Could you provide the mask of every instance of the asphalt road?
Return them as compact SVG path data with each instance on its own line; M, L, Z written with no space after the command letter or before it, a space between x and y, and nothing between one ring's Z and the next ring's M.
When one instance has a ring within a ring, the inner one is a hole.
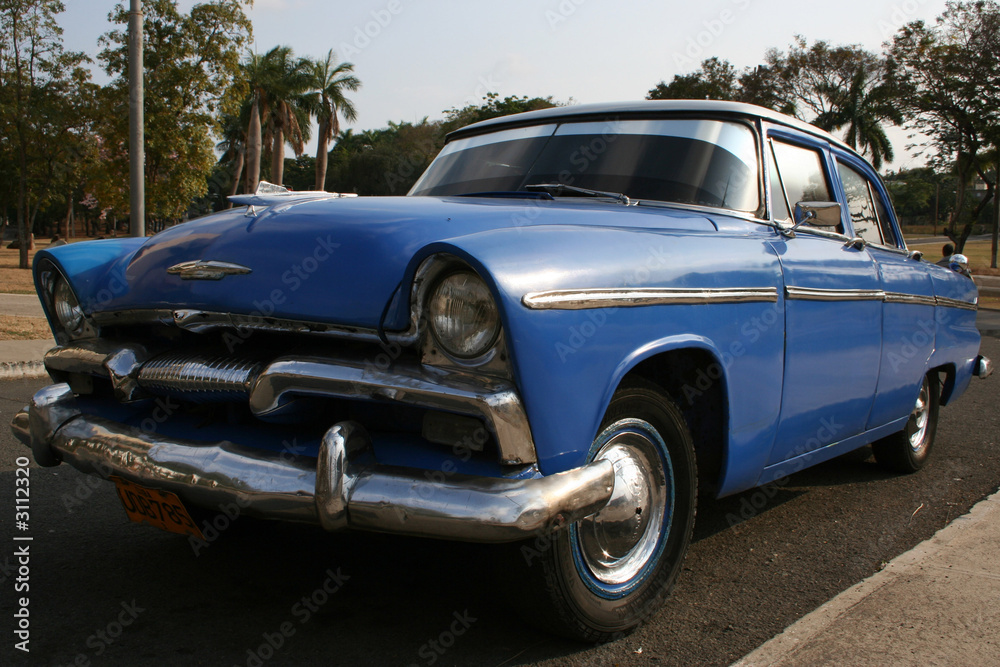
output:
M1000 377L974 383L957 403L942 410L934 461L914 476L884 474L872 461L847 456L801 473L768 488L700 505L694 544L668 605L635 634L604 646L581 645L556 639L525 626L501 604L499 590L518 587L492 560L492 548L360 534L333 535L239 518L197 554L186 539L127 522L110 483L93 480L66 466L30 470L30 527L30 566L30 655L15 651L13 630L16 575L13 515L16 458L26 452L4 426L43 381L0 382L0 555L0 664L85 664L288 665L294 664L459 665L726 665L755 648L793 622L959 517L1000 485ZM1000 340L984 338L983 352L1000 361Z

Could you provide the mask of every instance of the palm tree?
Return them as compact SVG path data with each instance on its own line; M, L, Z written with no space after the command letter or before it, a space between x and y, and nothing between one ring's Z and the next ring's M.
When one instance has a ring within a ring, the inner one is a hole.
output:
M311 64L307 59L295 59L291 47L279 45L262 56L253 53L243 65L244 75L250 89L249 97L250 105L247 145L248 190L255 191L259 179L261 146L270 143L272 160L270 180L279 186L283 179L285 141L290 143L297 156L301 155L310 134L307 93L312 73Z
M256 191L260 176L261 148L262 144L261 129L261 114L267 115L268 89L270 74L268 67L267 57L252 53L242 65L243 74L250 88L248 99L250 108L246 144L247 193L252 193Z
M266 117L272 148L271 152L272 160L270 178L273 183L281 186L283 178L285 142L290 143L296 156L301 156L311 131L309 120L307 94L311 78L311 62L306 59L294 59L292 49L288 47L275 47L264 57L269 60L268 66L270 73L268 93L270 114Z
M216 150L221 153L219 164L233 162L232 185L228 194L231 196L237 194L241 178L243 174L247 149L247 138L248 118L250 114L250 106L249 101L242 106L240 115L224 114L220 120L222 140L216 146ZM232 208L232 202L227 206Z
M892 161L894 157L892 146L882 124L887 121L897 125L903 124L904 119L895 100L895 92L891 84L887 82L872 84L868 68L860 64L847 90L829 85L821 86L819 91L830 100L830 109L817 117L814 124L830 132L847 126L845 141L852 147L869 153L874 167L880 169L884 160Z
M312 74L311 87L313 91L310 95L309 105L319 124L319 133L315 165L316 169L315 190L324 190L327 170L328 148L330 141L340 134L340 121L338 113L347 121L352 122L356 120L357 114L353 103L345 97L345 91L357 91L361 86L360 80L352 74L355 65L348 62L338 63L334 53L331 49L324 60L312 62Z

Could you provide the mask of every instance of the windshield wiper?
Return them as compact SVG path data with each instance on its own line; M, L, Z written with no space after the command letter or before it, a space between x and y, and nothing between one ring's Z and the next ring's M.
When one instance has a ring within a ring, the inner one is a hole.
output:
M627 206L631 206L631 201L629 197L624 194L620 193L601 191L573 186L560 183L540 183L538 184L529 184L524 186L524 190L543 190L554 195L561 192L571 192L580 195L594 197L602 197L611 198Z

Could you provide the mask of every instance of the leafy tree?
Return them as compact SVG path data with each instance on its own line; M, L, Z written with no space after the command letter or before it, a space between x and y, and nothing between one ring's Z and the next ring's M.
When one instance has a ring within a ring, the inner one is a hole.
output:
M983 150L997 143L1000 114L996 102L1000 95L1000 7L995 2L982 1L963 3L950 1L933 26L920 21L903 26L894 38L889 53L895 68L900 93L899 102L912 119L907 126L932 137L931 146L935 152L931 162L941 167L952 166L957 180L955 202L946 232L960 253L977 220L997 190L996 179L988 176L989 161L983 159ZM969 185L976 173L987 183L988 193L976 206L967 206Z
M732 101L741 101L741 93L738 74L734 66L728 61L713 57L703 61L699 70L688 74L676 75L669 84L662 81L649 91L647 98L651 100L668 99L698 99Z
M60 0L1 0L0 5L0 105L0 153L16 181L16 190L5 197L15 201L20 248L19 267L28 269L29 232L40 209L56 200L66 197L67 184L74 184L87 158L89 141L88 124L94 87L90 84L89 73L83 66L87 59L83 54L64 51L56 16L65 9Z
M179 11L176 0L145 0L144 10L146 209L154 230L169 220L182 218L193 200L205 194L215 160L212 135L218 128L218 113L235 112L239 102L227 94L236 82L240 52L251 36L251 25L243 10L243 0L210 0L193 6L187 15ZM99 202L103 210L113 206L116 214L124 214L128 200L113 194L118 185L106 181L127 181L128 99L128 48L126 31L116 29L101 37L102 51L99 56L108 74L116 77L106 89L106 111L102 129L104 158L102 172L105 182L96 188L108 200ZM128 10L119 4L108 18L120 26L128 23Z
M483 103L476 105L470 105L460 108L452 108L444 112L446 118L444 127L446 132L477 122L503 116L554 107L563 105L553 101L551 96L546 98L521 96L510 96L500 99L499 94L494 92L488 92L483 98Z
M445 128L443 122L424 119L419 123L389 123L389 127L377 130L369 130L356 134L349 130L343 133L330 155L328 189L333 191L357 193L363 195L405 195L416 180L431 162L444 143Z
M357 116L356 110L353 104L345 95L345 91L357 91L361 86L360 80L352 74L355 65L348 62L339 63L331 49L324 60L317 61L312 64L311 92L307 104L318 120L319 132L315 165L315 180L314 189L321 190L325 188L329 146L329 142L340 134L340 114L349 122L355 121Z
M648 92L647 99L705 99L744 102L785 112L791 111L779 92L780 78L776 69L763 65L739 71L728 61L713 57L702 62L699 70L688 74L675 75L669 84L663 81Z
M886 67L885 59L856 45L832 45L824 41L816 41L811 45L801 36L797 36L786 53L776 49L769 49L765 55L765 65L773 71L778 80L775 90L785 107L794 115L808 121L827 113L837 111L837 105L831 97L832 92L850 89L856 82L859 70L863 70L869 74L861 79L867 87L879 85L882 81Z

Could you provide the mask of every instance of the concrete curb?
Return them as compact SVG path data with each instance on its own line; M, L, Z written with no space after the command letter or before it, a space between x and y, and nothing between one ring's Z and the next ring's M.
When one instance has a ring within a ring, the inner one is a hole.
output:
M816 658L815 653L823 653L822 644L828 643L832 651L836 651L843 635L854 636L860 646L863 640L860 633L851 630L857 625L857 618L864 615L862 604L889 587L913 585L923 570L941 568L937 561L956 538L967 537L972 533L1000 523L1000 491L974 505L969 513L957 519L924 542L895 558L884 569L845 591L790 626L785 630L737 662L731 667L775 667L809 663ZM834 664L841 659L844 664L852 664L851 656L838 653L839 659L821 664ZM884 660L883 664L893 664L893 656L884 653L878 660ZM932 661L923 664L939 664ZM808 656L800 655L811 652Z
M36 361L18 362L0 362L0 380L33 379L47 377L47 373L41 360Z

